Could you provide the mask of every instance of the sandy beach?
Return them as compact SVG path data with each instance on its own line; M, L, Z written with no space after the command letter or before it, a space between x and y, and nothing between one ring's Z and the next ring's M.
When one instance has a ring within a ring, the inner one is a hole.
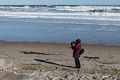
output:
M95 45L85 45L83 44L82 46L85 50L84 54L80 56L81 68L79 72L74 68L74 59L72 56L72 49L70 48L70 44L66 44L46 43L41 43L35 42L31 43L25 42L9 42L1 41L0 44L0 66L1 70L0 75L0 80L66 80L64 79L71 80L77 80L82 78L83 80L100 80L100 78L106 78L103 80L108 80L106 79L113 80L119 80L120 78L120 46L113 46ZM88 79L83 79L84 78L85 78L88 77ZM105 76L106 74L107 76L107 77Z

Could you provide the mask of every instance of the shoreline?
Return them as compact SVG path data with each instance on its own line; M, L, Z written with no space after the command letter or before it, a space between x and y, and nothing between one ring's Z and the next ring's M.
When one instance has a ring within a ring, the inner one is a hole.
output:
M0 40L0 43L7 43L20 44L48 44L61 45L70 45L70 41L69 43L55 42L48 42L34 41L12 41ZM82 43L82 45L87 46L104 46L108 47L106 46L111 47L120 47L120 45L111 45L113 44L109 45L111 44L106 45L108 44L103 44L99 43L91 44Z

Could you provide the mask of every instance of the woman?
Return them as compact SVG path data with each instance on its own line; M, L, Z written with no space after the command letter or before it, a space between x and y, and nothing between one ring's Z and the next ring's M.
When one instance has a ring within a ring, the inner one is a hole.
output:
M75 41L71 42L71 47L73 51L73 56L75 60L75 64L77 69L80 69L81 65L80 64L80 60L79 62L80 55L81 45L81 41L82 40L78 39L74 42Z

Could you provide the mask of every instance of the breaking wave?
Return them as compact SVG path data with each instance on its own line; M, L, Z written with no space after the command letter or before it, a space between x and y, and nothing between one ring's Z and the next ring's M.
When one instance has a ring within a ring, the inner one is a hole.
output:
M34 5L28 6L19 6L15 5L17 6L0 6L0 17L4 17L17 18L54 18L69 19L94 19L99 20L97 19L102 20L120 20L120 6L64 6L66 5L62 6L32 6Z

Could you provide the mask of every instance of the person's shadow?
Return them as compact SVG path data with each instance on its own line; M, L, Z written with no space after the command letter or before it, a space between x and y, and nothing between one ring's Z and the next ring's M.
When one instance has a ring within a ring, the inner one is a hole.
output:
M46 63L59 66L72 68L76 68L72 66L66 66L68 65L59 64L54 62L46 61L48 60L37 59L33 59L37 61Z

